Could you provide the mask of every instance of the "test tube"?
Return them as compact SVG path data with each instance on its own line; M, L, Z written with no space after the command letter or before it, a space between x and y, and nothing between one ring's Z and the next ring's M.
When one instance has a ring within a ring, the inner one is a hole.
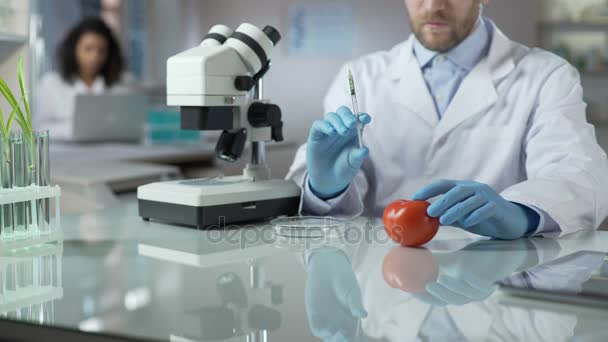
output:
M5 276L4 271L5 273L5 268L0 263L0 302L2 302L5 298Z
M26 159L26 146L21 132L12 132L9 139L10 143L11 176L13 189L14 188L26 187L27 170ZM17 234L25 234L27 230L27 210L25 202L13 203L13 222L14 232Z
M40 281L39 277L40 273L40 256L38 256L32 258L32 265L31 263L32 271L32 286L36 288L40 287Z
M49 130L46 130L35 133L36 151L36 171L37 169L36 185L44 187L50 186L50 164L49 141ZM46 198L47 199L41 199L36 201L37 221L38 229L42 232L48 232L50 229L50 199Z
M35 286L34 281L34 258L32 257L28 258L25 264L26 268L25 282L27 287L31 288Z
M8 189L12 188L10 152L10 147L9 138L0 134L0 191L3 189ZM11 238L13 231L13 206L10 204L0 205L0 239Z
M49 274L51 269L50 264L50 259L51 257L47 255L44 255L40 257L40 266L39 264L40 272L40 286L44 287L51 286L51 282Z
M59 272L58 270L60 266L59 264L60 262L58 254L54 253L54 254L50 255L50 271L49 269L50 282L51 286L55 287L59 286L58 283L59 279L58 278Z
M51 323L51 318L50 320L51 314L51 303L49 300L48 302L44 302L42 305L42 316L45 324L47 324Z
M25 186L33 186L38 184L38 164L37 160L38 158L36 137L38 133L36 132L30 132L32 133L23 134L23 140L25 147ZM31 200L26 203L26 231L32 232L37 227L38 219L37 200Z
M17 286L16 285L17 291L27 288L26 278L27 276L27 268L26 263L25 261L21 261L16 264L17 274L17 282L16 280Z
M16 269L15 264L8 264L6 268L6 270L5 277L6 275L5 284L5 293L7 293L11 291L16 291L17 288L16 283Z
M27 307L23 307L19 309L19 311L20 319L27 322L30 321L29 308Z
M37 304L34 306L32 315L34 319L34 322L39 324L43 324L45 323L44 320L42 313L42 304L40 303L41 304Z

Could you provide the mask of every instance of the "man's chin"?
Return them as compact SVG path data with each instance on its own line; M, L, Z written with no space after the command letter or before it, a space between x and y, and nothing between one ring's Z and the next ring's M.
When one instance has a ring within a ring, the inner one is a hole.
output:
M446 52L453 48L456 44L453 39L445 37L440 37L436 36L430 37L422 37L422 39L419 37L418 39L425 48L429 50L439 52L441 53Z

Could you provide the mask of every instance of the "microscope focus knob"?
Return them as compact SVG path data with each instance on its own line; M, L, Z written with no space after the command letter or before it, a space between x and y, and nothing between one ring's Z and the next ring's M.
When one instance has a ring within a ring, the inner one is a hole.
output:
M252 126L257 128L262 127L266 127L270 126L273 127L281 123L282 114L280 108L276 105L272 104L268 104L257 102L251 105L248 112L248 118L249 122Z
M248 113L248 117L249 123L255 128L271 126L271 138L273 141L280 142L284 140L283 133L283 129L282 114L280 109L277 105L258 102L251 104Z
M234 85L237 90L242 91L249 91L255 86L255 82L256 82L253 77L247 76L237 76L235 79L235 83Z

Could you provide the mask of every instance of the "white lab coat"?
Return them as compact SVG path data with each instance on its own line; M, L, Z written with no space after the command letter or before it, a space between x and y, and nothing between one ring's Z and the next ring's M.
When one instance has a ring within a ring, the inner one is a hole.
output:
M123 77L124 81L109 88L106 85L103 77L98 76L90 88L79 78L75 82L71 84L67 82L56 72L52 72L43 76L38 85L35 95L33 112L34 129L49 129L52 139L67 140L71 139L73 135L72 128L72 124L74 117L74 106L76 96L81 94L100 95L110 93L121 94L128 93L134 80L128 74Z
M356 80L360 109L371 114L373 121L365 130L363 140L371 153L355 180L343 195L330 201L321 201L306 188L306 145L299 149L287 178L293 179L303 186L302 210L318 215L381 216L385 207L393 200L410 197L423 186L440 179L472 180L488 184L507 200L540 209L557 222L562 232L544 235L566 234L583 229L596 229L608 214L608 162L605 152L598 146L593 126L587 123L582 89L577 71L563 59L539 49L530 49L508 39L494 24L490 23L493 32L490 52L465 78L444 116L440 121L416 58L412 52L413 37L389 51L375 53L350 63ZM350 104L346 72L344 67L327 94L324 111L334 111L341 106Z

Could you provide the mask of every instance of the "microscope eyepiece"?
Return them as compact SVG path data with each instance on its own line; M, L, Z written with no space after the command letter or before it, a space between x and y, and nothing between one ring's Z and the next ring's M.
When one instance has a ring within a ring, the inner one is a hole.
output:
M224 44L236 50L241 58L245 63L251 74L255 75L259 72L267 65L270 55L276 44L280 41L281 37L278 31L269 25L263 30L251 24L244 23L240 25Z
M268 25L263 30L263 31L266 35L272 42L274 46L276 46L282 38L280 32L272 26Z
M200 45L204 47L219 46L223 45L227 40L233 32L229 27L222 25L216 25L211 28L209 32L204 38Z

